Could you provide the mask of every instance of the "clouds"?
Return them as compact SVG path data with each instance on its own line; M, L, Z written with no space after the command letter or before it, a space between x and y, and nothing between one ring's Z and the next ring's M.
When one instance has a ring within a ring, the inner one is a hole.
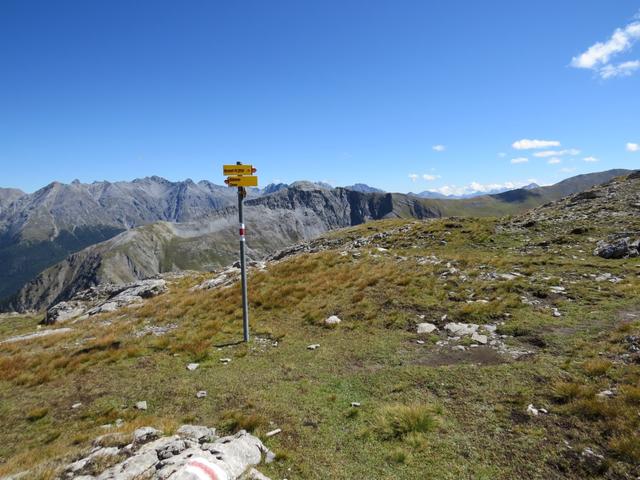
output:
M442 152L446 150L446 146L444 145L438 144L433 146L432 149L437 152Z
M618 64L609 64L613 57L630 50L636 41L640 39L640 21L636 20L622 28L616 29L610 38L604 42L598 42L591 46L586 51L572 59L570 65L575 68L588 69L595 71L604 79L620 76L628 76L640 68L640 61L629 61Z
M540 140L524 139L516 141L512 144L512 148L519 150L524 150L545 148L556 147L560 147L561 145L559 141L551 140Z
M580 150L576 149L567 149L563 150L550 150L538 152L534 153L533 155L540 158L555 157L570 155L575 156L580 154Z
M565 149L551 149L532 152L535 161L536 158L547 159L546 163L553 166L564 163L562 157L574 157L581 154L581 150L576 148L567 148ZM554 140L534 140L526 138L513 142L512 146L514 150L538 150L543 148L556 147L561 147L561 142ZM515 165L529 163L529 158L522 156L511 159L510 163ZM559 171L563 173L571 173L576 171L576 167L565 166ZM581 159L585 162L590 163L595 163L600 160L593 156L588 156ZM632 151L640 151L640 145L634 144L627 144L627 150ZM569 164L573 163L574 159L567 159Z
M441 187L430 190L430 191L440 193L440 194L450 196L450 195L461 196L473 193L484 193L516 189L523 187L532 183L536 183L536 179L529 179L526 181L509 181L502 183L495 183L483 184L474 181L467 185L462 186L450 185L445 185Z
M640 145L636 143L631 143L631 142L626 144L626 150L629 152L636 152L640 151Z
M640 69L640 61L636 60L637 61L630 61L624 62L618 65L606 65L600 70L600 74L603 79L606 79L614 77L631 76L636 70Z
M428 174L426 174L421 175L413 173L408 175L411 181L415 183L415 182L421 178L426 181L433 181L441 178L442 177L440 175Z

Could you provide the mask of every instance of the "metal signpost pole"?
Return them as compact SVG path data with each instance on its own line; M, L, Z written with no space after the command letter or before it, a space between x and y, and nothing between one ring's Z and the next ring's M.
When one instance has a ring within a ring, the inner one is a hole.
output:
M239 222L240 244L240 259L241 273L242 295L243 317L243 333L245 342L249 342L249 313L248 308L247 285L245 249L245 228L243 216L243 200L246 195L246 191L244 187L238 187L238 202ZM241 162L237 162L237 165L241 165Z

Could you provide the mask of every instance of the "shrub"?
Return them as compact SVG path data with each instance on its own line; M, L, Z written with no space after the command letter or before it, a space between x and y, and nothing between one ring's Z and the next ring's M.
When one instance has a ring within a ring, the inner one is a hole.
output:
M615 457L636 464L640 462L640 443L636 435L632 434L631 435L621 436L613 438L609 443L609 447Z
M382 408L375 420L376 424L374 428L380 437L386 440L401 439L405 438L409 433L427 433L433 430L436 426L437 422L431 406L420 404L405 405L403 404L394 404Z
M34 422L41 419L45 417L49 412L48 408L44 407L40 408L36 408L28 412L26 417L28 421L33 422Z
M588 375L593 376L601 376L606 374L612 366L612 362L608 360L602 359L593 359L589 360L583 364L583 368Z
M235 433L241 430L245 430L249 432L254 432L259 427L267 423L266 419L262 416L254 413L246 413L239 411L229 411L223 415L224 425L225 429Z

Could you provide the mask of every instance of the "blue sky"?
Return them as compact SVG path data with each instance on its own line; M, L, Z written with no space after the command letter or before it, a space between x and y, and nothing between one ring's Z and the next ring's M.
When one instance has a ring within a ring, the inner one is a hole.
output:
M174 180L189 178L222 182L221 164L239 160L256 165L262 186L273 181L321 180L340 185L363 182L392 191L436 190L457 193L474 184L484 189L493 184L552 183L571 175L613 168L640 167L640 4L639 0L461 1L252 1L57 1L3 0L0 6L0 185L32 191L52 181L126 180L155 174Z

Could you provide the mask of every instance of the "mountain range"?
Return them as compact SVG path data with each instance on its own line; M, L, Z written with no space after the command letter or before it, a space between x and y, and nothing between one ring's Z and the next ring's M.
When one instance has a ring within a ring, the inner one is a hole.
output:
M0 189L0 294L0 309L5 310L39 310L54 302L68 298L78 291L100 283L122 283L169 271L189 269L209 270L231 263L237 256L237 227L236 194L234 190L205 181L196 183L190 180L171 182L159 177L148 177L130 182L53 183L31 194L11 189ZM465 199L427 199L412 195L380 192L361 184L345 188L333 188L326 184L306 182L270 185L263 189L251 189L245 206L249 256L256 259L296 242L313 238L329 230L363 223L369 220L387 218L426 218L446 216L494 216L511 214L570 195L629 172L625 170L610 171L577 176L548 187L526 188Z
M513 188L502 187L484 191L480 190L476 190L457 195L455 194L446 195L436 191L427 190L416 194L415 195L422 198L445 199L464 199L487 195L493 195L506 192L507 191L513 190ZM533 190L541 187L535 183L531 183L527 185L519 188L526 190Z

